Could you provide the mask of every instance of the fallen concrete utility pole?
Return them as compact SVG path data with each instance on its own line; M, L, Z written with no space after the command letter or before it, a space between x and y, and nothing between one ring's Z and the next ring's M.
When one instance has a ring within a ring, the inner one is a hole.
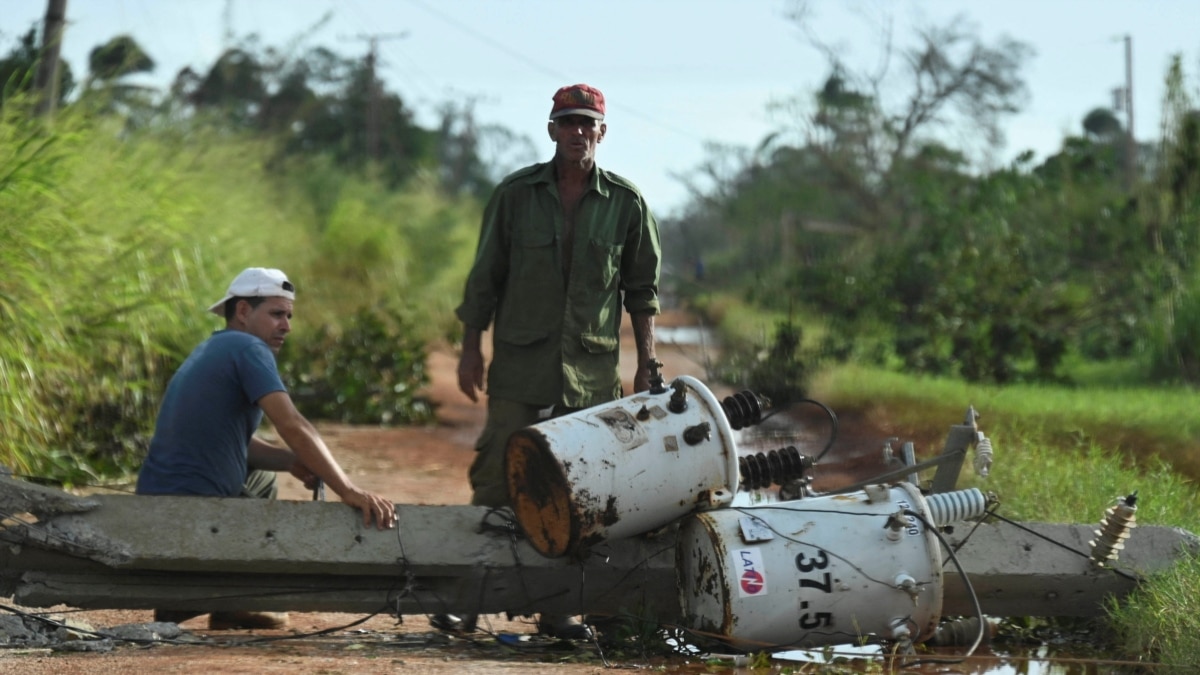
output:
M362 527L359 513L340 503L111 495L80 498L7 479L0 479L0 506L6 514L30 514L7 519L0 535L0 559L5 593L29 607L63 603L85 608L259 609L362 612L389 611L405 614L443 612L562 611L588 605L604 611L669 606L670 589L656 582L671 569L673 541L631 540L606 553L607 561L592 559L581 564L544 558L511 533L511 519L482 507L397 505L397 529L385 531ZM655 566L662 574L645 576L629 573L640 567ZM481 532L483 522L496 527Z
M364 529L357 512L341 504L185 497L75 496L7 479L0 483L0 579L3 591L24 605L209 611L236 609L407 613L539 613L636 616L697 631L739 649L840 644L871 637L906 649L933 636L943 616L1093 616L1102 613L1106 598L1128 593L1143 576L1169 567L1183 552L1198 550L1196 536L1169 528L1135 527L1136 493L1119 501L1097 525L1018 524L993 515L994 498L975 488L953 490L968 450L973 450L975 472L987 476L994 452L970 407L962 424L952 426L942 455L919 462L907 445L897 467L866 481L827 493L814 493L812 472L837 436L832 410L830 444L813 457L792 446L755 454L740 453L736 431L765 421L770 402L747 390L719 401L701 382L684 375L667 387L656 373L649 391L521 429L509 439L505 464L513 510L494 511L479 507L396 505L396 530ZM930 488L918 486L920 470L938 467Z
M81 497L7 478L0 478L0 507L8 516L0 533L0 591L24 606L43 607L61 604L82 608L171 608L204 611L235 609L417 614L444 612L637 614L671 624L681 620L676 575L676 531L603 542L584 561L545 557L507 529L509 521L483 507L397 505L398 529L389 532L362 527L359 513L339 503L112 495ZM948 536L985 613L991 616L1099 616L1105 596L1121 596L1135 588L1135 578L1167 568L1186 550L1197 550L1197 537L1179 529L1142 526L1133 530L1115 570L1095 567L1088 558L1093 525L1022 523L1019 527L1002 522L960 527ZM974 609L958 571L945 565L943 615L972 615Z

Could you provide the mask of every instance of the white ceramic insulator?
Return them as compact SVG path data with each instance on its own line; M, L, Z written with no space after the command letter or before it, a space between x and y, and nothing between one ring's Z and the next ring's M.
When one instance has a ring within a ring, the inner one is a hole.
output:
M981 518L986 512L986 499L981 491L975 487L968 489L930 495L926 499L931 519L936 526L942 526L954 522Z

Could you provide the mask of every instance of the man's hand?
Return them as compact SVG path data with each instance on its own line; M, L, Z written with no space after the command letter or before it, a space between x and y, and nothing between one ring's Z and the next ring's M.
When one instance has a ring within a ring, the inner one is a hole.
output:
M634 377L634 393L640 393L650 390L650 370L644 361L642 364L639 364Z
M277 450L272 456L276 462L287 458L287 463L269 467L278 471L287 470L305 483L306 487L313 490L317 476L345 503L362 511L364 526L369 526L373 520L380 529L389 529L395 526L395 505L389 500L378 495L361 490L350 482L311 423L299 413L289 395L282 390L263 395L257 402L291 450ZM310 483L307 478L311 474L314 482Z
M289 473L302 482L307 489L315 489L320 478L304 465L296 460L289 469Z
M483 375L484 371L482 355L478 352L464 352L460 360L458 368L458 381L460 390L473 402L478 401L478 392L483 390Z
M394 503L379 495L364 491L356 487L352 487L343 495L339 495L342 501L348 505L363 511L363 526L370 526L373 520L378 529L390 529L395 527L396 516Z
M464 342L457 372L459 388L473 403L478 401L478 392L483 391L484 367L483 357L480 345L480 332L468 329Z

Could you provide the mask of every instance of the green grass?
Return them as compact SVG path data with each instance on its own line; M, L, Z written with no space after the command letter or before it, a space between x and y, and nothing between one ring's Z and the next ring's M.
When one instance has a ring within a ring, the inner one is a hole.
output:
M1179 527L1200 532L1200 516L1194 507L1198 494L1195 480L1177 466L1194 467L1191 455L1200 449L1188 412L1200 404L1197 395L1189 391L1138 391L1082 390L1032 386L995 387L970 385L958 381L908 376L851 365L824 370L814 384L813 397L836 410L861 410L878 417L878 421L916 440L919 455L938 453L949 426L961 423L968 404L979 412L979 428L992 440L995 455L991 475L983 480L965 469L966 482L997 493L1009 517L1054 522L1098 522L1116 498L1139 491L1138 522Z
M1129 658L1160 662L1175 669L1192 669L1200 662L1200 596L1200 556L1186 555L1183 560L1172 568L1140 586L1138 591L1120 602L1110 602L1110 611L1121 651ZM1172 670L1172 672L1188 672L1184 670Z
M804 347L811 348L819 344L827 329L821 318L801 309L792 312L763 310L748 304L731 292L710 292L687 299L691 309L706 317L707 322L717 326L724 343L768 345L778 324L791 320L803 329Z
M926 432L937 431L931 424L938 420L961 419L967 405L973 405L981 415L981 422L1002 438L1010 436L1031 444L1076 451L1095 445L1119 454L1125 462L1137 462L1152 467L1155 461L1164 461L1186 478L1200 479L1200 421L1194 413L1200 403L1200 394L1188 388L1108 387L1079 388L1047 385L988 386L972 384L946 378L911 376L857 365L827 369L814 380L813 391L832 407L863 409L885 401L889 420L905 428Z

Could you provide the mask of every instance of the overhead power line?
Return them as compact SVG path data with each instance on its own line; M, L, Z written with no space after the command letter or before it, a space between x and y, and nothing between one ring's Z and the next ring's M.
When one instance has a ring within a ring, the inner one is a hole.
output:
M488 35L457 20L423 0L411 0L414 4L466 34L508 55L534 70L562 84L569 83L570 78L562 73L547 67L541 62L511 48ZM695 142L703 142L701 138L674 125L663 122L632 107L618 103L614 104L610 102L609 107L620 110L645 122Z

